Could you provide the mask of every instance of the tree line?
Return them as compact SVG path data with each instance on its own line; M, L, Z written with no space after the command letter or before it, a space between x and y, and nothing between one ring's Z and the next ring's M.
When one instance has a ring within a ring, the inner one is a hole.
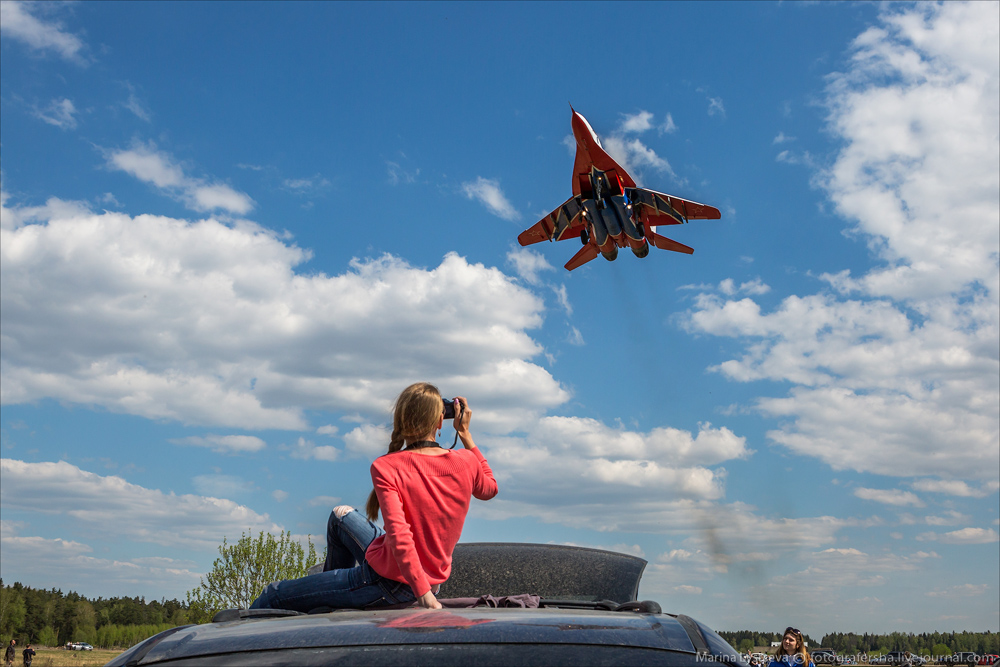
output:
M0 581L0 636L5 644L13 637L22 646L28 643L46 646L59 646L71 641L80 641L104 648L127 647L159 632L188 622L187 604L176 600L147 601L141 597L120 597L89 599L74 592L65 593L56 589L47 590L28 587L17 582L9 586Z
M883 654L890 651L907 651L920 655L942 656L964 651L974 652L980 655L1000 653L1000 633L992 632L963 632L906 633L896 632L884 634L829 633L823 637L821 646L836 649L839 653L852 654L856 653Z
M872 655L882 655L891 651L909 651L914 654L940 657L963 651L973 652L979 654L1000 654L1000 632L963 632L904 633L896 632L885 634L863 633L828 633L817 643L807 635L802 635L811 650L820 647L832 649L843 655L865 654ZM760 646L767 646L782 639L782 634L743 630L739 631L719 631L720 635L735 648L744 652Z
M783 635L781 631L772 633L746 630L738 631L716 631L732 646L742 652L746 652L755 647L766 646L770 646L771 642L781 641ZM803 634L803 639L810 647L817 646L817 645L808 634Z

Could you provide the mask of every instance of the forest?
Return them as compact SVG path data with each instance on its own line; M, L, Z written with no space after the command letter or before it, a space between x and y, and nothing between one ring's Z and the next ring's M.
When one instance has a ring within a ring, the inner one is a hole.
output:
M148 601L140 597L121 597L88 599L74 592L64 593L58 589L47 590L31 588L18 583L9 586L0 581L0 636L5 644L13 637L21 646L30 643L43 646L59 646L71 641L86 642L101 648L125 648L166 629L187 623L187 606L178 600Z

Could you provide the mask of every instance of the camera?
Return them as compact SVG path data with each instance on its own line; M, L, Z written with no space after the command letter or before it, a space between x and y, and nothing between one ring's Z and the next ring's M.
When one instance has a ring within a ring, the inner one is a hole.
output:
M456 401L452 399L442 398L444 405L444 419L448 420L450 419L454 419L456 415L455 410ZM460 416L464 411L464 406L459 404Z

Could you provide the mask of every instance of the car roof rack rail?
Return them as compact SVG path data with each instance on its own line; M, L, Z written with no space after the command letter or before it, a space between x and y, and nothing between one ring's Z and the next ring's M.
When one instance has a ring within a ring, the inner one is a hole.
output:
M271 618L306 615L301 612L282 609L226 609L218 612L213 616L212 623L220 623L250 619Z
M642 601L631 601L620 603L610 600L599 600L593 601L569 599L552 599L542 598L539 603L539 607L552 608L587 609L614 611L627 611L656 614L662 613L662 608L657 602L648 600Z

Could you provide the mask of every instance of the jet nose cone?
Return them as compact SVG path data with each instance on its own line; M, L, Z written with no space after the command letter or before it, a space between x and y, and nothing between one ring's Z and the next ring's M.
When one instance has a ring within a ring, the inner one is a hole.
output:
M573 133L577 141L577 142L586 144L592 133L589 124L582 115L574 110L573 112L571 125Z

